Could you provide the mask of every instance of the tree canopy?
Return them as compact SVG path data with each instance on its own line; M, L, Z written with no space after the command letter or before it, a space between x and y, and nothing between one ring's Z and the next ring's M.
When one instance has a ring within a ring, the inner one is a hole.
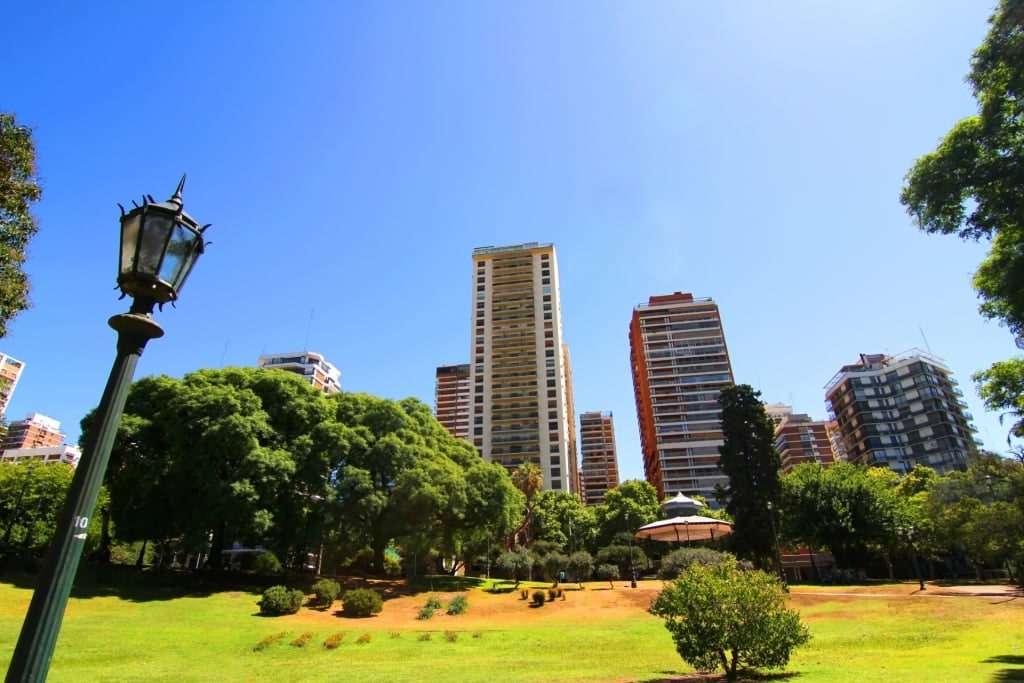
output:
M29 282L23 267L29 242L39 229L31 212L31 206L40 199L42 194L36 169L35 150L31 129L18 123L12 114L0 112L0 338L6 336L8 323L29 306Z
M419 558L438 557L451 569L464 561L466 553L506 533L522 518L523 499L502 467L482 462L470 443L453 438L433 417L428 407L414 399L393 401L362 394L342 393L325 396L296 375L277 370L232 368L194 372L181 379L154 376L137 381L131 388L107 475L111 515L119 541L171 541L184 552L203 552L209 543L209 563L218 567L222 549L235 542L266 547L297 568L308 553L325 545L327 554L340 564L369 548L376 570L384 570L384 552L391 544ZM83 422L83 443L94 424L91 414Z
M1024 184L1024 0L1001 0L990 20L990 30L973 55L967 80L978 104L977 113L958 122L934 150L918 159L907 175L900 200L926 233L956 234L966 240L988 239L991 249L975 273L973 283L980 298L981 315L1005 325L1024 344L1024 193L1020 192ZM1012 388L1013 396L1004 391L1014 383L1005 381L1012 374L1020 376L1024 365L1018 360L995 364L990 370L975 375L988 409L1019 411L1020 388ZM1010 433L1019 437L1024 433L1024 425L1018 420Z

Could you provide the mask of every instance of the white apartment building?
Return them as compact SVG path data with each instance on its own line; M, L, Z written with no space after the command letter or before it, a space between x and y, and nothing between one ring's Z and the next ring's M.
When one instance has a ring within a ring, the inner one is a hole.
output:
M341 391L340 377L342 372L325 359L324 355L311 351L297 352L261 355L258 360L258 366L262 368L280 369L303 376L311 385L325 393L333 393Z
M500 463L510 470L527 461L536 464L543 474L543 488L579 493L579 476L575 445L575 419L572 413L572 391L567 349L563 342L557 263L553 244L528 243L477 248L473 252L473 291L471 363L471 439L485 460Z

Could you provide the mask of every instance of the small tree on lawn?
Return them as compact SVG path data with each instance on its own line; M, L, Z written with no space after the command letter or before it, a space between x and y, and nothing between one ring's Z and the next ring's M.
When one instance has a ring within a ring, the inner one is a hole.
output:
M588 579L593 571L594 565L592 556L587 551L578 551L569 556L569 566L577 583L582 587L582 582L586 579Z
M536 562L536 558L530 550L524 547L520 547L513 551L503 553L497 558L495 563L499 570L507 572L511 574L515 581L515 586L518 586L524 574L529 578L531 570Z
M756 570L744 571L730 558L717 565L691 564L677 580L666 586L651 605L651 613L663 618L682 659L704 674L723 668L729 681L734 681L742 668L780 668L787 664L793 650L808 641L810 636L798 613L785 606L785 593L777 578Z

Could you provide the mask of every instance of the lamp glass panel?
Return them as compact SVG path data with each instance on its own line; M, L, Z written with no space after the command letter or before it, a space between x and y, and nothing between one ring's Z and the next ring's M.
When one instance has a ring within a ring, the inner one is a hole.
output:
M135 265L135 260L139 235L139 229L141 221L141 214L136 214L131 216L127 216L122 220L121 241L121 250L119 274L123 275L132 272Z
M179 223L175 225L159 275L160 279L168 283L176 290L183 284L183 277L188 271L188 266L194 258L197 241L197 237L193 231L188 229Z
M139 252L138 261L136 265L137 271L147 275L156 276L160 267L162 257L169 238L174 225L173 216L156 212L147 212Z

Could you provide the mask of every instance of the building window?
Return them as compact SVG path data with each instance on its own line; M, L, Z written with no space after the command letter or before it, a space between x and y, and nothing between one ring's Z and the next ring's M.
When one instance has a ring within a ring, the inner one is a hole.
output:
M477 292L484 292L485 290L485 286L483 285L478 285L477 288Z
M551 293L551 287L542 287L542 293L547 294ZM550 285L550 278L542 278L542 285Z
M556 391L554 390L548 390L548 392L547 394L549 398L554 398L556 395Z
M547 380L547 387L551 388L556 386L556 381L552 379L553 380Z
M555 355L553 349L549 349L545 351L545 353L546 357L551 358Z
M483 430L482 427L474 427L474 436L479 436L483 434Z
M549 411L548 416L549 419L557 419L557 411Z
M549 422L549 430L557 430L558 428L558 423L556 422Z

